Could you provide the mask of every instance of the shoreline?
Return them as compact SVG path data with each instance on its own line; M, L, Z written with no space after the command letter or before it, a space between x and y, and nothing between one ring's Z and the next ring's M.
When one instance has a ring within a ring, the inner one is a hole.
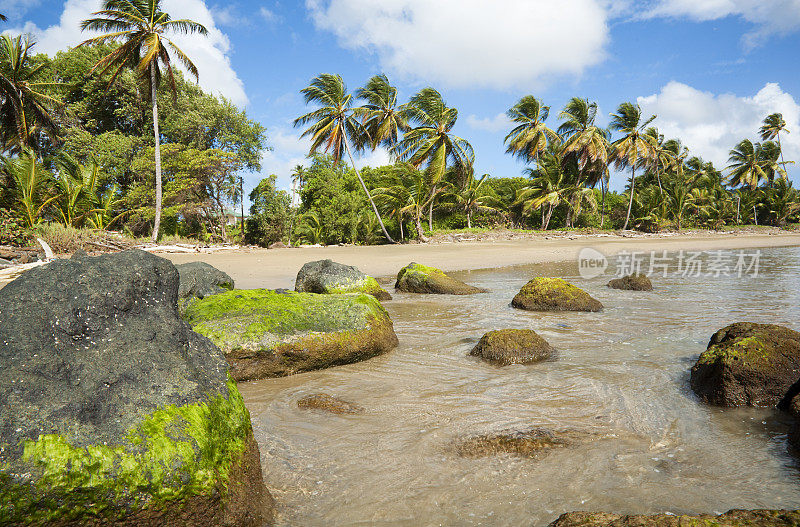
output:
M580 250L590 246L609 257L623 251L706 251L800 246L800 233L707 233L688 232L683 234L622 236L610 234L596 235L571 234L560 236L533 236L524 238L425 244L362 246L336 246L265 249L249 248L211 253L156 253L176 264L202 260L233 276L238 288L280 288L293 289L297 272L307 262L326 259L357 267L363 272L385 283L392 281L399 270L411 262L421 263L439 268L447 272L500 268L521 265L576 260Z

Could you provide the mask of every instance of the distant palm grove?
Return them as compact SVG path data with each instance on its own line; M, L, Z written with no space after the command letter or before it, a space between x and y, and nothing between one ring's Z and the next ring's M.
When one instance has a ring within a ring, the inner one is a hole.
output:
M179 65L195 80L204 73L168 37L179 32L204 37L207 29L192 20L175 20L161 10L161 1L105 0L103 9L81 24L93 37L51 57L35 53L35 43L27 36L0 36L0 244L23 244L54 229L116 231L133 238L174 236L207 242L286 243L393 243L411 239L424 241L438 230L471 228L556 229L635 229L649 232L753 224L783 227L800 221L800 194L790 183L781 141L789 132L781 113L765 116L756 144L747 138L732 147L727 167L717 167L690 152L678 138L665 138L658 130L656 116L643 115L638 104L621 103L605 129L596 124L598 108L591 100L574 97L558 112L530 94L523 97L507 112L512 124L502 146L527 166L518 177L474 173L475 153L468 140L452 133L459 115L434 88L424 88L403 104L386 75L376 75L351 94L339 75L321 74L301 90L309 111L294 121L300 135L310 142L309 162L292 170L292 191L278 190L275 175L264 178L249 194L249 216L241 221L245 172L259 172L262 152L267 148L267 130L226 99L206 94L175 68ZM356 168L360 154L384 148L395 161L391 166ZM611 178L625 178L625 193L610 191Z

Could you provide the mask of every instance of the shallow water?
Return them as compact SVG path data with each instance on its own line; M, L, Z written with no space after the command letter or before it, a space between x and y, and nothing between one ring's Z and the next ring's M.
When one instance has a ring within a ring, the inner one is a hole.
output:
M800 508L800 464L785 452L789 418L772 410L711 408L699 403L689 388L689 370L715 330L735 321L775 322L800 330L800 248L763 250L759 277L734 278L656 277L654 293L619 292L604 287L613 272L587 281L578 276L576 263L536 265L452 274L466 282L489 289L491 293L466 297L399 294L386 304L401 343L395 351L363 363L290 377L241 384L261 449L265 480L279 503L279 525L303 526L418 525L545 525L567 510L599 510L623 513L720 513L732 508ZM452 440L468 435L533 427L581 429L599 434L598 441L553 452L538 460L501 456L462 460L447 450ZM603 302L607 308L599 313L533 313L512 309L508 302L526 281L536 275L565 277ZM557 349L554 359L539 364L496 368L466 355L488 329L533 328ZM299 409L295 401L313 392L326 392L366 407L364 415L338 415Z

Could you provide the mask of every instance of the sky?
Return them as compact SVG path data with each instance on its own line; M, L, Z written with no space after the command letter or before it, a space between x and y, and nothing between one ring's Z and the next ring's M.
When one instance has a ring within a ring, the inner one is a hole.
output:
M289 175L294 165L307 163L308 144L291 122L308 111L299 92L319 73L339 73L353 92L373 75L386 72L403 102L425 86L435 87L460 114L454 132L474 145L476 173L508 178L521 175L525 165L506 154L503 140L511 126L504 113L524 95L533 94L552 109L548 125L557 128L558 114L570 97L579 96L599 103L598 124L605 126L620 102L637 102L667 138L679 137L692 153L725 167L730 149L745 137L755 140L763 117L781 111L790 133L781 138L786 158L800 162L800 72L797 67L797 53L800 48L800 0L213 0L162 0L163 9L174 18L192 18L209 28L209 37L175 35L174 39L197 64L203 89L228 98L267 128L269 150L263 153L261 173L245 174L245 186L252 189L265 174L277 174L279 186L289 189ZM0 0L0 12L9 16L5 31L30 33L37 39L37 51L52 54L85 40L78 23L100 7L101 0ZM356 160L359 165L379 166L390 162L389 152L378 150ZM624 175L614 174L611 187L620 191L624 186ZM800 184L800 168L789 166L790 178Z

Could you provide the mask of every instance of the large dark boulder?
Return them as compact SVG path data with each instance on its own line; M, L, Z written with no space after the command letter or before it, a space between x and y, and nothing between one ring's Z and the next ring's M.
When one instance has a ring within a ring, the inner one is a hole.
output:
M0 525L106 525L257 526L271 519L271 498L262 483L259 453L253 437L249 415L220 350L207 339L195 333L177 316L178 272L169 261L138 250L93 258L82 254L33 269L0 290L0 501Z
M774 407L787 398L790 389L800 376L800 333L779 325L748 323L736 323L722 329L713 335L707 347L691 370L691 387L702 400L710 404L724 406L745 406Z
M295 285L295 291L300 292L324 294L362 293L369 294L380 300L392 300L391 295L380 286L375 278L362 273L358 268L338 263L328 259L305 263L298 273Z
M486 290L469 285L451 277L439 269L411 262L398 273L395 288L399 291L414 293L433 294L467 295L486 292Z
M795 527L800 525L800 511L778 510L732 510L720 515L700 515L694 516L670 514L638 515L627 516L616 514L597 512L573 512L562 514L558 519L551 523L549 527L704 527Z
M388 313L374 297L365 294L325 295L277 290L236 290L190 302L184 315L196 331L208 337L224 351L231 366L231 373L235 380L248 380L282 376L362 361L389 351L398 345L398 340Z
M560 278L538 277L529 281L512 300L512 307L532 311L579 311L596 312L603 309L603 304L584 291Z
M614 279L608 282L607 286L614 289L636 291L652 291L653 287L649 278L645 275L640 273L638 274L634 273L620 278Z
M532 330L520 329L506 329L487 332L471 351L470 355L480 357L484 360L493 364L501 366L513 364L528 364L542 361L550 357L552 349L548 342Z
M234 280L226 273L204 262L189 262L191 263L180 264L175 266L178 271L180 279L179 288L179 300L186 301L192 298L203 298L230 290L234 289Z

